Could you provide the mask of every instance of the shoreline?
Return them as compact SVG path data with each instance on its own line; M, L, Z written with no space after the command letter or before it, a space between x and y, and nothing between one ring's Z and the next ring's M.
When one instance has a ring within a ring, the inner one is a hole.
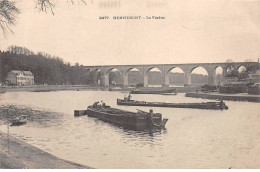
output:
M18 86L13 87L7 86L9 87L0 87L0 95L1 93L10 92L41 92L58 91L75 90L73 91L94 90L102 91L121 92L130 92L131 90L140 89L144 89L155 90L166 89L162 87L147 87L149 88L143 87L136 88L128 87L123 88L115 87L100 87L88 85L44 85L40 86L34 85L32 86L22 86L18 87ZM219 99L235 101L260 102L260 95L238 94L231 94L209 93L204 93L200 92L201 88L197 86L192 86L194 87L166 87L169 89L173 89L173 88L177 89L177 93L186 93L186 97L196 98L211 99ZM199 91L198 93L194 91Z
M132 87L122 87L124 88L116 87L103 87L99 86L83 85L37 85L34 85L30 86L14 86L0 87L0 93L11 92L43 92L56 91L73 90L78 91L87 90L91 90L110 91L117 91L130 92L131 90L142 89L156 90L167 89L177 89L177 93L193 92L197 90L200 90L200 87L195 86L193 87L165 87L167 88L159 87L140 87L136 88Z
M52 91L69 90L74 90L78 91L83 90L100 90L105 89L101 87L97 87L88 85L43 85L41 86L35 85L31 86L19 86L9 87L11 86L5 87L0 87L0 93L11 92L15 92L19 91L26 92L45 92Z
M186 97L196 98L211 99L220 99L224 100L239 101L243 101L260 103L260 95L250 95L246 93L230 94L211 93L206 93L198 92L200 93L192 92L188 92L187 94L186 92Z
M91 167L90 167L76 163L66 160L59 158L44 151L29 144L14 137L6 134L0 131L0 169L91 169Z

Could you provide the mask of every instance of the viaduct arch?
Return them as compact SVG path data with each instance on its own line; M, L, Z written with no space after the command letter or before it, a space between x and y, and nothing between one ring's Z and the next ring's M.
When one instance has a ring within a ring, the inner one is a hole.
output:
M191 85L191 74L194 69L198 67L202 67L203 68L207 71L208 75L208 84L210 85L214 85L214 81L216 73L216 69L217 67L221 67L223 72L222 71L222 75L226 77L228 68L231 66L234 68L232 69L238 71L239 67L244 66L248 69L252 67L260 69L259 68L259 63L257 62L232 62L230 63L201 63L179 64L158 64L136 65L117 65L95 66L84 66L91 71L95 70L100 72L100 76L102 81L104 81L100 84L104 86L109 86L109 74L113 69L117 69L120 73L120 78L123 83L123 86L128 86L128 77L129 71L133 69L137 69L140 73L142 78L142 82L145 88L146 87L148 86L148 73L151 69L155 68L159 69L162 74L163 80L162 86L169 86L169 74L172 69L176 68L180 68L184 73L184 84L187 85Z

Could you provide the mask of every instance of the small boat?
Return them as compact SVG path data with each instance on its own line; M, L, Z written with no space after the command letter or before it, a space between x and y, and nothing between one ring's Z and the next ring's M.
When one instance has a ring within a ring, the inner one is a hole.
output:
M173 88L171 89L161 89L155 88L157 89L151 88L147 88L143 89L145 88L141 89L133 90L129 93L134 94L164 94L162 95L166 94L170 94L175 95L177 94L177 89Z
M10 127L11 126L19 126L27 123L27 116L23 115L20 117L18 117L10 121L11 123Z
M165 126L168 120L169 119L162 119L162 115L159 113L153 113L153 109L152 111L151 109L149 113L144 111L138 110L138 112L132 112L114 108L112 108L104 103L100 106L96 101L93 105L89 106L88 107L86 113L89 117L94 117L106 122L111 123L118 125L125 126L123 127L128 127L139 130L140 129L148 129L152 128L161 129L165 129ZM74 115L75 115L75 111L76 113L78 112L74 110Z
M77 117L87 115L87 110L74 110L74 116Z
M211 102L193 103L173 103L157 102L153 102L139 101L131 100L129 95L128 98L121 99L117 99L117 105L135 106L142 106L157 107L161 107L178 108L188 108L205 109L214 109L218 110L218 109L222 110L224 109L228 109L228 108L223 101L217 102Z

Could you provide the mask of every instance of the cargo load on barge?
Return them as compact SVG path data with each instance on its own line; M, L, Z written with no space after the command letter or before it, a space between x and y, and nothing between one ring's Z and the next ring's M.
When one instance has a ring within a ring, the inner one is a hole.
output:
M202 109L206 109L221 110L228 109L228 107L222 100L219 102L211 102L193 103L173 103L157 102L153 102L141 101L131 100L131 95L128 96L123 99L117 99L117 105L134 106L142 106L157 107L161 107L178 108L191 108Z
M152 128L165 129L165 124L167 123L168 119L162 119L162 114L158 113L153 113L153 110L150 110L150 112L146 112L144 111L138 110L138 112L132 112L114 108L112 108L104 103L100 105L99 102L95 102L92 106L88 106L87 110L81 110L83 111L75 110L74 112L74 116L87 115L90 117L94 117L106 122L112 123L118 125L135 129L148 129Z
M161 89L155 88L141 88L143 89L138 89L130 91L131 94L165 94L165 95L169 94L176 95L177 93L177 89L173 88L163 89L159 88Z

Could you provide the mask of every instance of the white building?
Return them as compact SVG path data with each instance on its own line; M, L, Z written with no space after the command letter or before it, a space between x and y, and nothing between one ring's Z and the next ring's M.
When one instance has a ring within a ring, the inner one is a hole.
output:
M6 78L7 83L10 85L16 85L20 86L25 85L33 85L34 83L34 77L33 73L29 71L25 71L11 70L8 74Z

